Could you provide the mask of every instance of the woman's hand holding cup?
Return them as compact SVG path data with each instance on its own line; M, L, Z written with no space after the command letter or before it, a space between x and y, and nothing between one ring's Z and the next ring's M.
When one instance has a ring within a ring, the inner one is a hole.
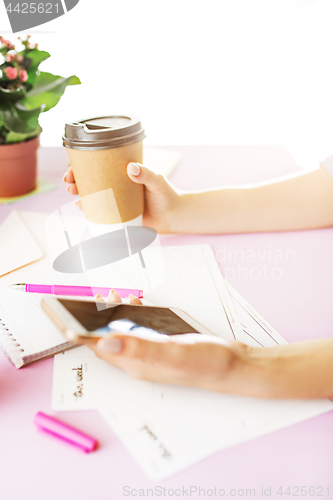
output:
M143 216L143 225L154 228L160 233L166 233L177 232L177 220L182 210L182 200L181 193L176 190L167 180L163 175L155 173L141 164L137 163L129 163L127 167L127 173L130 179L135 183L144 185L145 206ZM78 192L71 166L69 166L64 176L64 180L68 185L67 190L72 195L77 195Z

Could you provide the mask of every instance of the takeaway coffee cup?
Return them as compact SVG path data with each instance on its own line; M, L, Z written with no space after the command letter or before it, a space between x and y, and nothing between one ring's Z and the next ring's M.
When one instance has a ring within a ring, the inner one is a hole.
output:
M145 132L138 118L133 116L103 116L66 124L63 139L63 144L67 149L86 219L90 222L98 224L111 224L124 223L137 218L144 213L144 195L143 186L133 182L127 175L127 166L129 162L143 162L143 140L145 136Z

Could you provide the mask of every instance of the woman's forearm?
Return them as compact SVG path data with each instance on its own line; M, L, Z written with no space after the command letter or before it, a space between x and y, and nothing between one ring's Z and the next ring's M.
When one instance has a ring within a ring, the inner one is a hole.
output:
M263 398L291 398L308 399L333 398L333 338L301 342L270 348L246 349L243 353L236 348L236 361L229 377L231 390L240 395Z
M189 233L202 233L209 234L298 230L333 226L333 180L324 168L321 167L315 171L289 176L273 181L241 187L229 187L209 191L185 193L181 196L182 200L180 217L177 223L178 232Z

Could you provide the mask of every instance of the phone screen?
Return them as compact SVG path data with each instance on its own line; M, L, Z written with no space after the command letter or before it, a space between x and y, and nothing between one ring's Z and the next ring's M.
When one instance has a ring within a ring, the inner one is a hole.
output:
M183 320L172 311L170 309L157 307L150 307L142 305L115 304L98 311L94 302L75 301L63 299L58 299L61 304L71 313L84 328L90 332L95 332L101 334L105 334L114 331L129 331L139 327L143 327L162 334L173 335L187 333L200 333Z

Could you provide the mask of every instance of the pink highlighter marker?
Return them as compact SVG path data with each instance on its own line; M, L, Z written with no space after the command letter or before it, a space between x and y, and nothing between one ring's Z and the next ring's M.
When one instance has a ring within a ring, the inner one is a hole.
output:
M39 412L35 415L34 422L37 425L39 429L51 435L79 448L83 451L87 453L94 451L96 448L98 443L97 440L88 435L83 433L76 429L53 417L47 415L41 412Z

